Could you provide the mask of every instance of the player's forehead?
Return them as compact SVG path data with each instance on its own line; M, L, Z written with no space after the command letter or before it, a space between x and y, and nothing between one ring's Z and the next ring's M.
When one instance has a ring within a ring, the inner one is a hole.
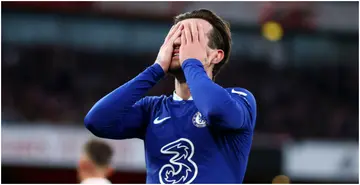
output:
M191 19L186 19L181 21L181 23L191 23L200 24L203 28L205 33L207 34L212 30L213 26L207 21L203 19L195 18L189 18Z

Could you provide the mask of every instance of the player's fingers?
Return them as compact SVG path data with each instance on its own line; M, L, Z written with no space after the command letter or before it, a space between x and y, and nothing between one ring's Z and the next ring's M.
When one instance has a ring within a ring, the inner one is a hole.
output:
M167 41L168 40L171 33L175 26L176 25L173 25L170 30L166 36L164 40Z
M173 26L171 30L169 32L167 36L167 40L169 40L179 27L179 26L182 24L178 23L177 24Z
M169 40L170 41L173 43L176 39L180 36L183 29L183 25L181 24L180 24L175 32L171 37Z
M180 24L178 23L175 25L173 25L165 39L165 41L169 40L174 33L176 31Z
M189 24L185 24L184 26L185 34L186 41L187 43L191 43L192 42L192 38L190 29L190 25Z
M198 31L198 35L200 43L204 45L205 47L206 45L206 35L204 31L203 26L201 24L197 24Z
M186 42L185 30L182 30L181 33L181 46L186 45L186 44L187 40Z
M199 36L198 38L198 33L197 24L193 22L191 22L190 25L192 38L193 40L193 42L198 42L199 40L198 41Z

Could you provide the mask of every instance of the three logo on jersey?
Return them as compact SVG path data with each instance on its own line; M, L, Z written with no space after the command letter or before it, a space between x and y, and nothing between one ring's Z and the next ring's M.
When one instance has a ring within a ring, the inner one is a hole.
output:
M196 163L192 160L195 150L193 143L189 139L185 138L181 138L177 140L163 146L160 150L161 153L167 155L172 155L171 159L170 159L168 164L163 165L159 172L159 180L161 184L188 184L194 181L198 173L198 168ZM196 127L201 128L206 127L207 123L206 121L202 116L200 112L196 112L192 118L192 122ZM164 117L162 118L158 117L152 122L155 124L159 124L163 123L172 117Z
M188 184L192 182L196 177L198 173L198 168L196 163L192 160L195 150L193 143L189 139L181 138L177 140L163 146L160 150L161 153L167 155L172 155L172 157L167 164L163 165L159 172L159 180L161 184Z

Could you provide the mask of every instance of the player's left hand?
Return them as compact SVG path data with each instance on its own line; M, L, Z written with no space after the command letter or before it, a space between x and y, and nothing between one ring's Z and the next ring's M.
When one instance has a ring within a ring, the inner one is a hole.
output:
M197 24L193 22L189 23L185 23L181 35L181 44L179 49L179 53L180 65L187 59L192 58L199 59L197 60L201 61L204 66L204 67L208 64L207 57L207 45L206 36L204 32L204 30L201 24Z

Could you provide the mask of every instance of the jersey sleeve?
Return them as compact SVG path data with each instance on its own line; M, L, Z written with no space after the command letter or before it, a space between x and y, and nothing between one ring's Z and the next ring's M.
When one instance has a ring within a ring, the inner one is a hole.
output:
M151 98L142 98L150 88L151 88L164 76L164 72L158 64L155 64L148 68L133 79L113 91L101 99L93 106L84 119L85 127L96 136L104 138L115 139L119 139L138 138L143 139L148 119L149 119L149 108L151 105Z
M255 125L256 117L256 102L255 98L251 92L245 89L236 87L237 88L230 88L226 89L231 98L231 102L228 106L224 112L226 112L222 118L222 120L225 120L223 124L228 125L233 125L235 126L229 128L242 129L248 129L253 130Z
M210 125L226 129L253 129L256 117L256 105L254 96L249 91L239 88L233 88L230 92L212 81L207 75L201 62L195 59L187 59L182 65L187 83L189 86L191 94L193 97L195 105Z

